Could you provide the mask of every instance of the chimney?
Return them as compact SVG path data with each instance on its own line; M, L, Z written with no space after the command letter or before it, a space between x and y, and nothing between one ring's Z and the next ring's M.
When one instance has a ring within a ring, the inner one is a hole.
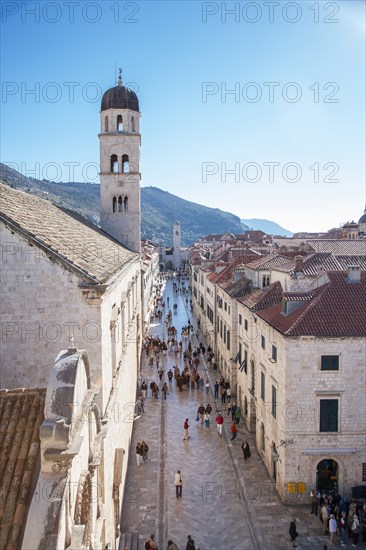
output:
M360 281L361 275L361 271L359 266L355 265L350 265L349 267L348 265L347 279L349 283L359 283Z
M294 259L295 261L295 272L298 273L303 273L303 256L299 255L297 257L296 255Z

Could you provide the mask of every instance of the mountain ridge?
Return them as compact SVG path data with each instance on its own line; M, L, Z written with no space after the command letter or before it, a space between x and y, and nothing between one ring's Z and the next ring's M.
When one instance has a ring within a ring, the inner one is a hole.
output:
M275 235L279 236L279 235L287 237L293 237L294 233L284 228L280 225L275 222L265 219L254 218L250 219L241 219L242 223L246 225L253 230L260 230L264 231L267 235Z
M142 239L149 239L163 245L172 245L173 225L177 220L181 223L182 246L189 246L202 237L210 233L242 233L246 228L241 222L239 217L216 208L210 208L176 196L157 187L141 187L141 233ZM25 176L7 165L0 163L0 179L6 184L14 188L28 192L49 200L57 206L76 211L89 221L98 225L99 221L100 197L100 185L82 182L53 182L45 179L41 180Z

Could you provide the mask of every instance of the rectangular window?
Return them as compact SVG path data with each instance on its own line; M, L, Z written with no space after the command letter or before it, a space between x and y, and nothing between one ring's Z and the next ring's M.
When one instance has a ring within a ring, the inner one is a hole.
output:
M230 310L231 312L230 306L229 304L228 307L228 313L230 316Z
M219 335L219 329L220 325L219 318L217 315L217 332Z
M248 331L248 322L246 318L244 321L244 327L245 331Z
M276 395L277 393L276 389L272 384L272 404L271 411L273 418L277 419L276 418L277 412L277 399Z
M197 299L197 290L195 286L193 288L193 293L195 298Z
M224 301L224 310L227 311L227 303L228 302Z
M242 316L243 315L239 314L239 325L242 325Z
M276 346L272 345L272 359L275 363L277 360L277 350Z
M261 339L261 345L262 349L265 349L265 338L262 334Z
M226 325L224 325L224 338L223 339L225 344L226 342Z
M221 339L223 335L222 332L223 327L222 324L222 320L220 320L220 335Z
M248 352L246 348L244 351L244 370L245 374L247 374L247 370L249 369L247 369L248 357Z
M264 402L265 400L265 373L263 372L261 372L261 398Z
M210 322L213 323L213 312L212 308L208 305L207 306L207 316Z
M337 355L328 355L326 356L321 356L321 370L331 370L331 371L335 370L339 370L339 356Z
M320 432L338 432L338 399L320 399Z
M238 348L238 360L239 366L241 365L242 361L242 345L243 344L239 343Z

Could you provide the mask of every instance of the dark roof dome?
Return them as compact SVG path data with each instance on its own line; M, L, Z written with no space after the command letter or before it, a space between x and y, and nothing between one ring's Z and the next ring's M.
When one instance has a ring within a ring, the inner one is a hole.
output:
M105 111L109 109L128 109L139 112L139 102L136 93L122 84L122 71L120 68L120 72L118 81L118 85L114 87L107 90L103 95L101 105L101 111Z
M364 213L359 220L359 222L357 223L361 224L366 223L366 207Z
M109 109L128 109L139 112L139 104L138 99L136 93L129 89L121 85L120 87L119 85L114 87L107 90L103 95L101 105L101 111L105 111Z

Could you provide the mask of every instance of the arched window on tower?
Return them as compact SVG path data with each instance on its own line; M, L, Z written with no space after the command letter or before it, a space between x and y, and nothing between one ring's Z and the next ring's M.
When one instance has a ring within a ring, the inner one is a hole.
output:
M122 156L122 173L128 173L130 171L129 168L129 158L126 154Z
M122 115L118 115L117 118L117 130L118 132L122 132L123 130L123 122Z
M109 131L108 122L108 116L105 116L104 123L104 131L107 132Z
M126 195L124 198L124 212L128 212L128 198Z
M112 200L112 212L115 213L117 212L117 199L115 195Z
M114 173L118 173L118 158L116 154L112 154L114 155L111 155L111 158L110 171Z
M135 120L133 116L131 118L131 131L133 132L137 131L135 129Z
M118 213L122 213L123 211L123 199L121 195L119 196L118 197Z

